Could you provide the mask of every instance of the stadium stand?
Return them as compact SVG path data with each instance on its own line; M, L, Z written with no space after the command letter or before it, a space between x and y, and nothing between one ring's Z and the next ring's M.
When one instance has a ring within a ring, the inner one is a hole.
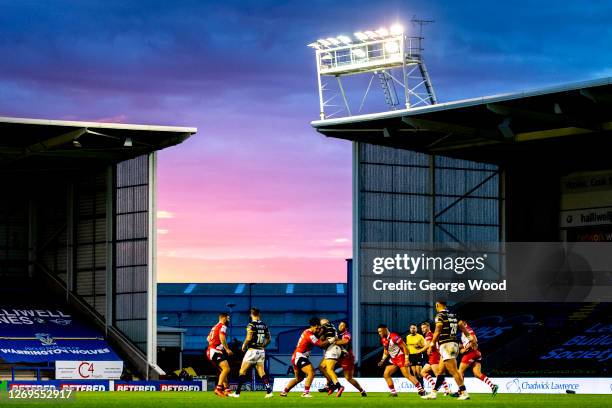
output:
M0 380L43 380L55 378L55 362L59 360L112 360L117 361L121 359L109 344L101 331L89 324L86 316L81 312L61 302L54 302L48 294L48 289L38 279L28 278L4 278L0 291ZM93 352L102 353L97 355L88 354Z
M347 319L348 301L346 283L304 284L264 284L234 283L230 284L188 283L159 283L158 288L158 325L185 329L183 365L193 367L199 375L214 374L215 370L209 365L204 356L203 351L206 346L206 338L211 328L217 321L219 312L231 312L232 320L227 337L239 348L244 338L250 306L261 308L263 319L270 328L272 335L272 342L268 348L269 367L272 375L285 375L289 366L290 358L296 342L308 319L313 316L323 316L333 321ZM178 368L175 358L165 358L166 350L158 349L158 358L160 365L165 371L170 372ZM169 366L174 362L175 366Z

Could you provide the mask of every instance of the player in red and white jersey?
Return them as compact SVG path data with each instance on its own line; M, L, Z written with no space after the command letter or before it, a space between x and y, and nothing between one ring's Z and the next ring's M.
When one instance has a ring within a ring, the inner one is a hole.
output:
M226 338L227 324L230 319L229 313L221 313L219 316L219 321L211 330L207 338L208 344L206 352L207 357L220 371L217 385L214 391L217 396L225 397L230 393L229 388L228 377L230 372L230 368L228 363L227 358L233 354L228 345Z
M315 371L309 359L312 348L316 346L323 348L329 345L329 341L320 340L318 336L320 333L320 318L314 317L309 320L309 328L303 331L299 339L291 361L295 375L294 379L290 380L284 390L279 395L282 397L286 397L289 391L299 383L305 379L305 390L301 397L311 397L310 392L310 387L315 375Z
M386 325L380 324L377 329L379 335L384 349L382 358L378 364L381 368L389 358L389 364L386 365L383 376L388 385L392 396L397 398L397 393L394 386L392 376L399 368L404 377L410 381L417 389L420 396L425 395L425 391L417 379L410 373L409 366L410 366L408 349L401 336L393 332L389 331Z
M431 375L437 376L438 374L440 359L440 353L437 345L432 343L433 333L431 330L429 322L423 322L421 325L421 330L425 339L425 347L417 351L422 352L427 352L428 356L428 360L421 372L424 380L428 381L432 388L435 386L435 381ZM443 384L445 391L445 395L449 395L451 393L447 382L445 380Z
M335 344L341 347L342 351L341 357L338 361L343 370L345 379L351 384L360 392L362 397L367 397L366 393L359 383L354 379L355 359L352 350L352 336L348 329L348 326L346 322L341 322L338 327L339 335L339 340L337 340Z
M474 330L465 321L461 321L466 329L466 332L462 332L461 338L462 346L460 350L461 356L462 354L459 370L462 376L464 376L467 369L471 367L474 376L482 381L490 387L494 397L497 393L498 389L498 385L492 383L492 381L481 371L482 361L482 355L478 348L477 336Z

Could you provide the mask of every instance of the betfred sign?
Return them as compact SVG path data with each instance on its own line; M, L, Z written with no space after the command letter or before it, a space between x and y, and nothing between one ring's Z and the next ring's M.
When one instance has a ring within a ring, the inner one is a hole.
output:
M123 370L123 361L56 361L56 379L78 379L89 380L112 379L119 379Z
M110 391L109 381L77 380L68 381L54 380L50 380L46 381L7 381L7 390L20 389L39 389L48 390L46 389L55 390L66 390L70 389L73 391Z
M117 381L113 381L111 386L114 391L135 392L157 391L168 392L179 392L202 391L206 391L206 385L205 381L135 381L131 382Z

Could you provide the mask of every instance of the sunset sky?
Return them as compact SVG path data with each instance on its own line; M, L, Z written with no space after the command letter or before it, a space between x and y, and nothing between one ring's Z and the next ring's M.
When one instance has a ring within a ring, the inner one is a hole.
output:
M160 152L158 174L158 279L163 282L338 282L346 280L345 258L351 257L351 144L319 136L308 124L318 116L314 56L306 45L317 38L370 29L399 22L411 30L412 15L436 21L426 28L425 56L439 99L444 101L612 75L612 41L612 4L604 2L562 2L426 1L124 1L0 1L0 116L9 116L193 126L200 130L184 144Z

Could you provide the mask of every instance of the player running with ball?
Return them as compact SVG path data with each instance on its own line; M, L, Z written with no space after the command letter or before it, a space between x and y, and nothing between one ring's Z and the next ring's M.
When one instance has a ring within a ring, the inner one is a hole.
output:
M499 387L491 382L491 381L481 370L482 355L478 348L478 344L476 334L472 328L465 321L460 321L460 325L462 323L467 331L461 334L462 348L459 350L462 355L459 371L463 377L466 370L471 367L474 376L482 381L490 387L493 395L496 396Z
M293 368L296 377L288 382L284 390L280 394L281 397L287 397L289 391L304 379L305 381L305 387L302 397L311 398L310 387L315 375L315 370L309 359L312 348L316 346L323 348L327 347L331 343L327 341L322 341L317 337L321 334L320 327L320 318L314 317L309 320L309 328L303 331L299 339L291 360Z

